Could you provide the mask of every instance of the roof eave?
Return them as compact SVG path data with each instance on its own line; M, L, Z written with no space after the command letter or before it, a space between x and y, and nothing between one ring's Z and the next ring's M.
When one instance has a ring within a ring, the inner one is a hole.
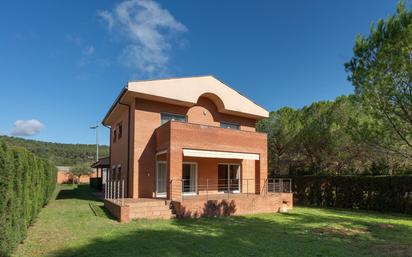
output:
M107 126L108 124L106 122L110 115L113 111L114 109L126 93L128 90L128 86L125 86L119 94L116 99L111 106L109 110L106 114L102 122L103 125Z

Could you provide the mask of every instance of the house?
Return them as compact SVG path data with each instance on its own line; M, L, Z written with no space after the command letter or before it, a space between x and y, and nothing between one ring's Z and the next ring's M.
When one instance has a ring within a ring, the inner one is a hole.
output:
M267 134L256 132L255 125L258 120L268 117L267 111L230 87L212 76L200 77L177 78L128 82L104 117L103 124L110 128L110 168L105 195L105 206L122 221L138 218L168 218L175 215L182 217L231 215L261 212L273 212L285 207L292 208L292 198L290 180L268 179Z
M91 168L95 170L96 174L97 175L91 178L90 179L90 186L98 190L104 190L106 183L107 179L108 169L110 169L110 157L101 157L94 163L90 166Z
M62 184L73 183L73 177L71 173L70 172L70 166L56 166L57 170L57 184ZM89 175L83 175L81 176L79 182L78 180L77 182L78 178L75 178L75 182L82 183L89 183L91 178L97 177L97 176L96 172L94 172Z

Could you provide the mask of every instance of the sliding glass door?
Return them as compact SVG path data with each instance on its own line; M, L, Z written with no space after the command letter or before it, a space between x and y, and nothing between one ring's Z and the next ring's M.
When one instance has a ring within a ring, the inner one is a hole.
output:
M182 172L182 193L187 195L196 194L197 194L197 163L191 163L185 162L187 163L183 163Z
M164 161L157 161L156 166L156 197L166 197L167 187L167 163Z
M219 164L218 167L218 191L221 192L226 192L239 193L240 191L240 172L241 174L240 164Z

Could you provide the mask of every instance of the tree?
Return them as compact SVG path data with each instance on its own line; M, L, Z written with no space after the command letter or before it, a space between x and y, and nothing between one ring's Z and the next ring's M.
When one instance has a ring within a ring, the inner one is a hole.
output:
M322 101L313 103L300 109L282 108L269 114L268 118L257 123L257 130L268 133L268 156L270 176L274 176L278 173L298 175L329 174L339 175L350 174L401 174L409 170L412 162L404 156L397 154L398 150L394 144L391 151L380 146L381 144L388 145L393 141L388 135L387 130L382 127L382 121L365 111L361 98L355 95L337 97L334 101Z
M81 182L80 181L80 177L86 175L90 175L92 171L90 167L87 163L82 163L76 165L70 169L70 172L73 177L73 184L74 182L74 177L77 177L77 183Z
M87 144L68 144L45 142L33 140L24 139L16 137L12 137L0 135L0 140L3 140L6 144L10 146L23 147L40 157L47 159L56 165L61 166L72 166L77 163L88 162L93 161L96 155L96 146ZM102 156L109 156L109 150L108 146L103 145L98 148Z
M332 151L331 146L331 132L330 134L331 121L329 113L332 103L325 101L319 101L321 102L316 102L308 106L303 107L301 111L300 120L302 124L302 128L299 133L298 138L302 155L306 157L306 162L310 171L318 172L326 169L327 163L329 162L328 158L331 154Z
M298 117L298 112L293 109L288 107L284 107L276 111L271 112L268 119L260 121L257 125L257 130L268 134L268 141L269 169L271 173L277 173L284 172L285 167L282 167L282 160L287 159L287 153L291 153L295 143L297 134L298 134L300 125Z
M372 24L369 37L358 36L354 48L354 56L345 66L346 70L349 74L349 79L354 85L356 94L361 97L365 110L372 114L376 119L370 124L367 123L363 126L369 126L373 129L372 133L378 134L384 130L383 137L385 144L380 144L390 150L411 156L412 148L412 12L407 10L404 3L400 2L397 7L397 13L384 20L379 20L376 26ZM377 126L381 131L376 131Z

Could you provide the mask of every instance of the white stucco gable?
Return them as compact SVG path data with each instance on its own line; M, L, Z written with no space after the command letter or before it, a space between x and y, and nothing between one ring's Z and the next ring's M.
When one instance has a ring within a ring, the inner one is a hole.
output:
M220 112L239 115L258 119L268 117L269 113L264 109L219 80L212 76L203 76L201 77L177 78L141 81L132 81L128 83L127 90L134 93L139 97L158 101L167 102L189 106L196 104L200 96L206 96L214 100Z

